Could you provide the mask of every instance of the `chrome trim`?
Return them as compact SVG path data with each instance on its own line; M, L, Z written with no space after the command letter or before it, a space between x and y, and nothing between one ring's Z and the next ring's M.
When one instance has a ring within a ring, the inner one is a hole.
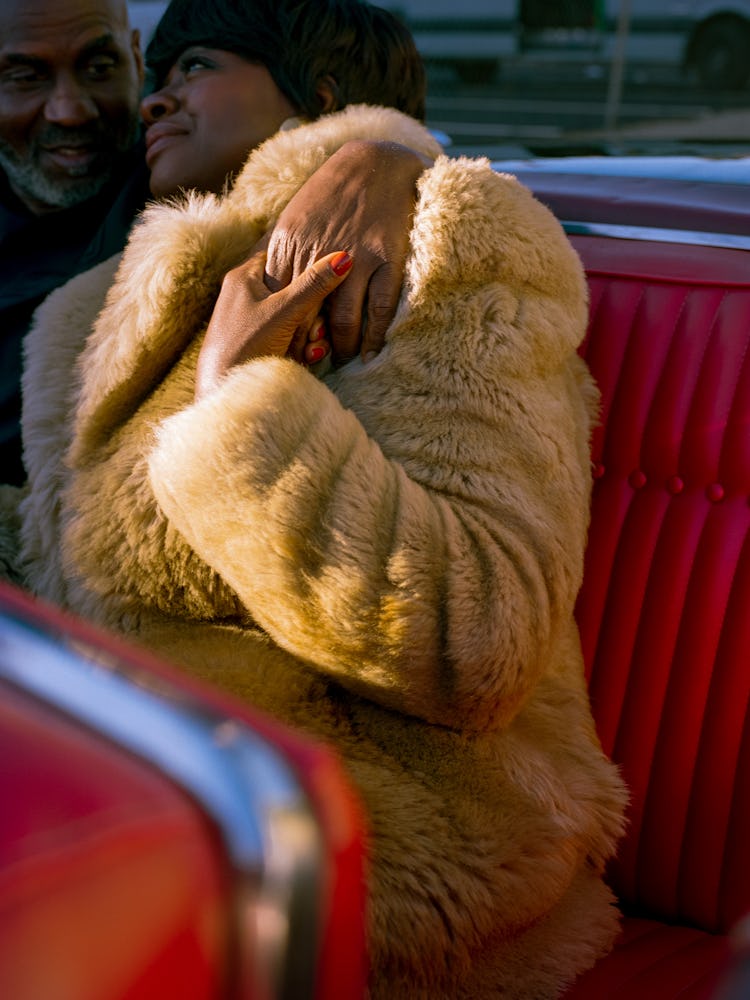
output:
M580 222L562 219L563 230L570 235L604 236L610 238L683 244L746 250L750 250L750 235L728 234L688 230L682 230L592 222Z
M492 160L492 168L500 172L532 175L542 173L577 175L582 178L619 180L636 178L680 183L696 181L713 184L739 184L745 186L750 182L750 155L703 156L686 154L644 155L604 155L531 156L503 157Z
M232 943L238 960L230 995L258 1000L292 1000L313 996L318 958L319 902L323 876L321 835L310 804L284 757L243 722L226 718L190 696L92 646L64 635L55 636L5 610L0 613L0 678L39 699L154 766L193 797L219 827L234 871L237 941Z

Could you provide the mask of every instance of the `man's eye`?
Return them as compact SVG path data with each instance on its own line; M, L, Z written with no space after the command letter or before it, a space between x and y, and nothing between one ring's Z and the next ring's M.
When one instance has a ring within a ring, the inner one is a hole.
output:
M2 82L7 85L22 87L27 87L37 85L43 82L47 78L44 74L32 67L15 67L2 73Z
M88 76L93 79L97 80L106 78L112 75L118 66L118 61L114 58L110 56L99 56L93 59L87 64L86 71Z

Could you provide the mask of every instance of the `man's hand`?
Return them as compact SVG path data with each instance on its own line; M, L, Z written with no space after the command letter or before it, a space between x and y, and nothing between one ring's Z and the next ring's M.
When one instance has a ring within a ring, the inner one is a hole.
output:
M383 347L385 333L395 313L401 290L418 179L429 162L405 146L390 142L357 140L346 143L311 177L283 211L271 235L266 266L266 283L275 290L283 287L333 246L346 247L355 259L349 280L326 301L326 327L332 343L334 361L341 362L360 354L366 359Z
M290 356L301 362L319 360L316 351L324 350L318 334L317 319L326 297L340 285L351 269L352 259L343 251L328 254L313 264L280 291L271 293L264 283L265 251L258 251L243 264L226 273L200 352L197 365L195 398L200 399L213 389L233 366L261 356Z

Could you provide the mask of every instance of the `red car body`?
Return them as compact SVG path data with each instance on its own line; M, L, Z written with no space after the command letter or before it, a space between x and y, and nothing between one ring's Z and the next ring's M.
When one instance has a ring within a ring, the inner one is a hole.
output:
M333 754L243 706L192 682L151 657L6 587L0 587L0 992L4 1000L137 1000L305 997L363 997L366 972L364 941L364 827L359 807Z

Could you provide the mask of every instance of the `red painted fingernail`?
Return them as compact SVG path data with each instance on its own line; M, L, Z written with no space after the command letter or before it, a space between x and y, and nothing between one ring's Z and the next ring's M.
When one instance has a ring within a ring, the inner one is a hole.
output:
M311 335L310 340L313 342L319 341L325 337L326 329L325 324L321 324Z
M323 359L327 353L325 348L322 346L318 346L310 349L309 355L310 363L315 363Z
M332 270L339 276L344 274L349 270L352 265L352 259L348 253L344 251L341 251L332 259L330 265Z

